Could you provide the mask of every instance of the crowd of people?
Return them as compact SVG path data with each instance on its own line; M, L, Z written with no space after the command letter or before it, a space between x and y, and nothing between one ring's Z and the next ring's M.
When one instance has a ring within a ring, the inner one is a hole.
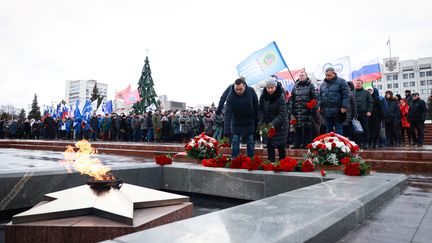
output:
M42 120L0 120L0 138L25 139L56 139L75 140L86 139L94 141L172 142L183 143L201 133L220 139L228 136L232 145L232 157L238 156L241 141L247 144L247 156L253 156L256 142L263 143L268 149L269 160L275 161L275 149L281 159L285 157L285 149L291 145L295 148L304 148L319 134L334 131L355 141L363 149L391 146L422 146L424 138L424 124L427 112L426 102L421 100L418 93L407 90L404 98L387 90L382 97L376 88L363 89L363 80L346 81L338 76L332 67L326 70L326 78L318 90L308 77L306 72L301 72L291 92L285 90L275 77L268 77L259 99L253 88L248 86L244 78L239 78L224 91L217 107L213 107L203 110L152 111L142 114L119 114L93 115L89 121L67 117L54 119L48 113ZM263 127L275 129L275 136L268 137L259 130ZM352 125L353 119L360 122L363 132L357 134Z

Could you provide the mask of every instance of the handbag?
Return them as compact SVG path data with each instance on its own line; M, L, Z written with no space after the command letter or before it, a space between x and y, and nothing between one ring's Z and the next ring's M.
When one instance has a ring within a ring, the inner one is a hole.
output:
M360 122L357 118L353 118L352 123L353 132L356 134L360 134L365 132L364 131L362 126Z

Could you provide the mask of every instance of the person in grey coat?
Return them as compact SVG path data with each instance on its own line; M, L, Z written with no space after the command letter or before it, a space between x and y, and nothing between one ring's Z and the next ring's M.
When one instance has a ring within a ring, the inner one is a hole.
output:
M267 138L267 148L268 158L271 162L275 162L275 149L277 147L280 161L286 157L285 146L288 130L288 122L287 109L283 89L280 83L278 83L274 77L272 77L266 80L266 86L263 90L262 94L259 101L259 124L267 124L271 127L275 127L276 133L272 138Z
M335 132L339 134L343 134L343 128L342 123L345 119L347 108L349 107L349 89L346 80L337 76L334 68L330 67L326 69L326 77L323 83L320 87L320 91L318 97L318 109L324 117L325 121L326 131L327 133L335 130Z
M342 122L343 126L343 135L347 137L352 140L353 140L352 120L358 117L357 109L356 98L353 92L354 88L353 82L349 81L347 83L349 87L349 95L350 105L346 113L346 117L345 121Z

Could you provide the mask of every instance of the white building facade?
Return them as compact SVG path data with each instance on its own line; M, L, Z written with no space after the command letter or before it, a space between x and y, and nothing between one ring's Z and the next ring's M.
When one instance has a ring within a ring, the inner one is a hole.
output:
M80 102L85 102L85 100L90 99L92 94L93 88L96 84L99 91L100 95L104 97L102 101L106 101L107 97L107 93L108 85L104 83L100 83L95 80L67 80L66 82L65 95L65 99L66 103L71 104L75 104L77 100L80 100Z
M405 60L399 61L399 57L396 57L391 59L385 58L381 67L383 78L379 81L375 82L374 85L380 91L380 95L384 95L385 91L390 90L395 94L393 95L399 94L403 97L405 97L405 90L411 90L411 92L419 92L421 99L426 100L432 93L432 57L421 58L414 60Z

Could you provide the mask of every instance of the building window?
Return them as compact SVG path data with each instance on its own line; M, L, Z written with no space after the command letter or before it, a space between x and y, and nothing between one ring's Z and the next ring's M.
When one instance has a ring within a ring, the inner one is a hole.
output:
M392 88L392 84L387 84L387 88L390 89Z
M393 80L398 80L398 75L396 74L397 75L393 75Z
M425 72L420 72L420 77L425 77L425 75L426 77Z
M427 84L430 85L432 85L432 80L427 80Z
M380 90L382 90L382 85L377 85L377 88Z
M408 74L403 74L403 79L408 79Z
M393 88L398 88L398 83L394 83L393 86Z
M408 87L409 85L409 83L408 82L404 82L403 85L403 87Z
M392 80L392 75L387 75L386 78L389 82L390 81Z
M427 94L428 93L428 89L422 89L421 92L423 94Z
M426 71L426 76L432 76L432 71Z
M426 85L426 81L425 80L421 80L420 83L421 86L425 86Z
M415 82L413 81L411 81L410 84L411 87L415 86Z
M415 77L414 73L409 73L409 78L414 78Z

